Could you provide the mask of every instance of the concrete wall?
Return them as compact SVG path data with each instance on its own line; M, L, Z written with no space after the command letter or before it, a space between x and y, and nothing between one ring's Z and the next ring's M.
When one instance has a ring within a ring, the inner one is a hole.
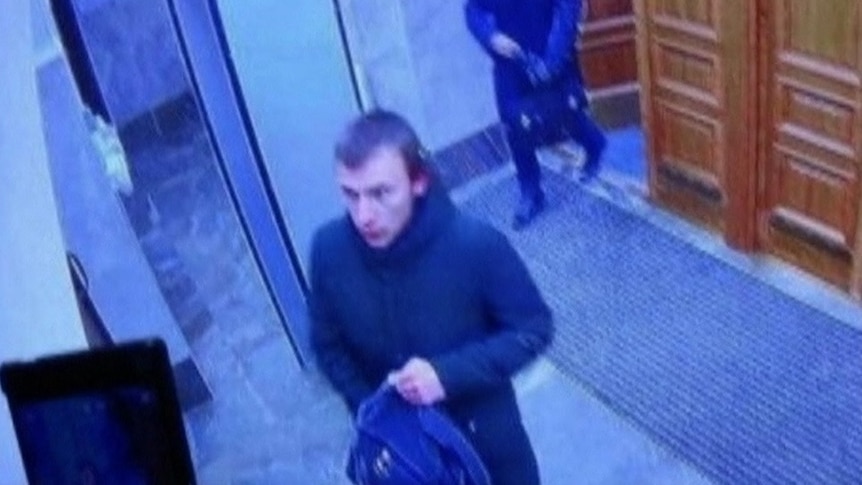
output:
M361 78L364 94L370 104L401 112L415 125L426 145L433 150L442 148L496 122L497 118L491 81L491 62L469 33L464 20L463 2L447 0L340 0L354 63Z
M300 255L307 259L312 233L324 221L343 212L335 187L333 146L335 139L346 123L358 113L347 62L343 51L333 4L329 1L313 0L251 0L245 1L219 0L218 3L231 53L256 134L283 214Z
M3 155L0 165L0 181L4 181L4 189L0 191L0 315L0 361L31 358L39 355L84 347L86 344L68 272L51 184L47 155L43 141L35 77L30 2L4 2L0 16L0 64L0 114L0 151ZM0 485L18 485L25 481L5 399L0 400Z

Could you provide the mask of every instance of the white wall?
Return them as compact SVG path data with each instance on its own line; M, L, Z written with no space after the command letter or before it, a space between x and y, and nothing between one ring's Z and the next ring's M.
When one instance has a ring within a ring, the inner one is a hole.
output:
M359 112L354 96L348 67L338 30L333 2L329 0L218 0L218 5L241 86L274 188L293 239L302 258L307 259L312 233L322 222L342 212L342 206L335 189L333 143L345 124Z
M29 358L47 353L80 348L86 345L67 269L51 184L47 157L43 141L36 88L29 2L3 0L0 4L0 85L0 180L3 185L0 195L0 361ZM15 439L4 398L0 407L0 485L25 484Z
M340 0L354 62L357 67L365 96L371 104L400 112L413 123L424 143L431 151L443 148L497 122L498 117L494 103L490 60L470 34L466 25L463 1L439 0Z

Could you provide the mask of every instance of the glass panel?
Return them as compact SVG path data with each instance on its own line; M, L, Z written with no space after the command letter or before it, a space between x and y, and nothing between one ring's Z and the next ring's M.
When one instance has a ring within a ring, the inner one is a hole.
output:
M50 33L38 39L43 44L37 74L52 174L66 245L81 263L90 297L111 338L118 341L158 335L168 342L200 483L209 483L229 477L282 476L288 471L277 465L271 471L273 447L339 445L331 436L315 439L325 429L344 436L347 421L319 425L338 403L335 396L323 396L323 385L312 375L296 390L299 363L266 286L226 184L174 30L170 11L166 2L147 0L65 0L75 16L56 17L60 28L78 28L86 52L62 52L60 36L46 8L36 18ZM108 116L99 116L87 104L69 63L83 61L93 74ZM278 417L323 412L307 437L295 423ZM301 450L279 458L302 467ZM340 454L325 454L333 464L326 469L340 468ZM270 433L279 444L255 440Z

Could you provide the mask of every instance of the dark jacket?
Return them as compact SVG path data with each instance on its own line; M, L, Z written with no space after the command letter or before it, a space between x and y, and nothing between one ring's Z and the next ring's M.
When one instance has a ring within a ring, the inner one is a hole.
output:
M518 71L522 68L515 62L497 55L490 47L490 39L495 32L500 32L512 38L525 50L542 58L548 70L554 73L565 72L569 66L574 49L577 23L581 16L582 0L468 0L465 5L467 24L471 32L494 60L496 71Z
M319 365L354 413L360 401L371 394L392 370L400 368L412 355L428 359L438 374L448 397L443 405L473 443L497 484L503 475L516 477L527 466L525 477L535 473L535 459L522 425L510 377L539 354L550 342L553 330L550 312L519 257L503 235L486 224L460 214L438 183L434 183L428 196L417 200L413 218L401 236L388 248L376 251L363 241L347 216L325 225L316 233L312 248L311 296L312 338Z

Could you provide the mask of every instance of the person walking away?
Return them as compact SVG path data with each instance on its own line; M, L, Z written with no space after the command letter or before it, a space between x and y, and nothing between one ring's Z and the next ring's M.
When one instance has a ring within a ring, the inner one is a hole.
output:
M606 137L590 116L587 109L588 103L575 47L577 23L581 16L582 0L468 0L465 5L466 22L469 30L493 60L493 75L496 103L516 170L521 196L514 212L513 227L517 230L526 226L545 208L545 195L541 187L541 174L536 152L537 144L522 121L522 113L519 109L525 99L550 83L575 86L578 108L565 121L565 131L586 150L586 158L579 177L582 182L587 182L596 176L600 168L600 159L606 145Z

